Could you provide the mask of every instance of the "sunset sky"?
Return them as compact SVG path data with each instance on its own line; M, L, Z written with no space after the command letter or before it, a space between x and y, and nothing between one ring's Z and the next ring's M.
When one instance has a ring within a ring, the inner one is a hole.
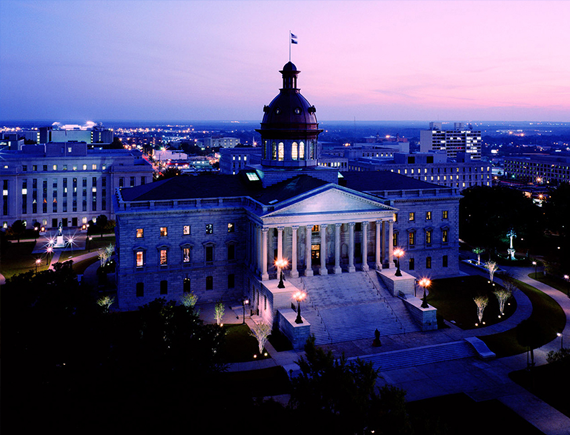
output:
M69 0L55 1L0 0L0 122L18 120L139 121L261 120L263 105L269 104L282 84L279 71L289 59L289 30L298 36L298 45L292 46L292 60L301 72L298 83L303 95L316 107L319 120L397 121L401 120L456 121L570 121L570 1L259 1Z

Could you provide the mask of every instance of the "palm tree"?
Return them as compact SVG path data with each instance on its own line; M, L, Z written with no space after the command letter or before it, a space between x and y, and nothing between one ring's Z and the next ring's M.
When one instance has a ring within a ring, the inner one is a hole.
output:
M485 252L485 249L483 248L477 247L473 249L472 252L476 254L478 258L477 263L479 265L481 264L480 259L481 253Z

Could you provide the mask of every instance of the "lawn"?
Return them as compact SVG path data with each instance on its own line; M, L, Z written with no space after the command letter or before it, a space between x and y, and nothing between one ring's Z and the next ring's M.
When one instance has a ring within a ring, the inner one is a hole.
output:
M6 249L2 253L0 264L0 271L6 278L10 278L15 275L31 271L35 271L36 266L35 263L37 256L31 253L35 246L35 242L21 242L19 243L9 243ZM45 270L47 269L45 258L43 258L37 271Z
M226 362L231 363L253 361L257 359L261 359L264 357L259 355L257 339L250 335L250 328L244 324L232 324L230 325L223 325L226 332L225 342L221 350L221 352Z
M570 297L570 283L560 278L556 279L556 278L549 275L545 275L545 274L541 272L535 273L533 272L528 275L529 277L547 285L560 291Z
M499 302L492 292L498 285L494 287L482 276L475 275L462 277L433 280L427 299L428 303L437 308L439 315L463 329L473 329L478 321L477 314L477 306L472 299L479 295L488 295L488 304L484 311L483 320L487 326L504 320L514 313L516 309L516 301L512 296L505 306L505 312L503 317L499 318Z
M564 329L566 321L566 317L564 312L560 306L549 296L533 287L520 281L515 281L516 286L529 297L533 307L532 313L529 319L533 321L536 325L541 337L541 345L545 344L556 338L556 334ZM499 357L509 356L522 353L528 350L524 347L519 345L516 336L516 328L511 330L496 334L480 337L495 354Z

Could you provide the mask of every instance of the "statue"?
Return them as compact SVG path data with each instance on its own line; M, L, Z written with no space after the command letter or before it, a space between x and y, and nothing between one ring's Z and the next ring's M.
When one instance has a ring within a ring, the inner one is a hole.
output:
M56 237L55 243L53 247L56 248L64 248L65 246L63 231L62 222L60 222L58 227L58 231Z
M375 337L372 344L374 347L378 347L381 346L380 336L380 332L377 328L374 333Z
M63 229L61 220L58 227L58 231L57 236L62 236L63 234Z
M514 229L510 229L506 236L510 238L510 246L508 250L509 256L510 254L510 260L516 260L515 255L515 250L513 246L513 238L516 237L516 233L515 233Z

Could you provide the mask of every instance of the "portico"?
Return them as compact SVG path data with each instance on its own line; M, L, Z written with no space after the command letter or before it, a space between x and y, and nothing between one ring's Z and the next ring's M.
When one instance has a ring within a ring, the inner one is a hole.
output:
M255 261L251 266L257 271L262 280L268 280L275 261L287 260L291 277L299 277L299 269L304 276L338 274L344 271L351 273L357 270L357 261L359 270L369 271L369 259L376 270L393 267L393 226L395 209L366 194L360 194L336 185L328 185L307 194L284 201L278 209L256 219L255 230L251 232L251 246L257 247L257 251L251 258Z

